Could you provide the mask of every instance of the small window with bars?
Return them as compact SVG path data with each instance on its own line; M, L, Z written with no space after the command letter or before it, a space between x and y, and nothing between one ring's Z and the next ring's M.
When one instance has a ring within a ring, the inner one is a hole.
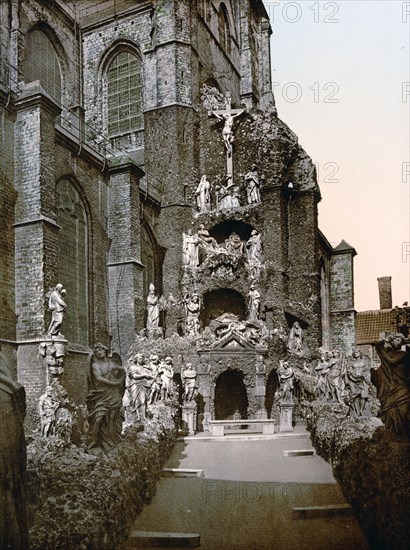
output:
M125 133L140 129L142 125L141 100L141 63L137 56L124 50L116 55L109 66L107 73L107 96L108 108L107 115L109 136Z

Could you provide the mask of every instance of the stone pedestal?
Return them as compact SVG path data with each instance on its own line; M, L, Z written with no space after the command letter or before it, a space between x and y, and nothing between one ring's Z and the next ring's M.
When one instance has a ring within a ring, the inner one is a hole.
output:
M293 431L292 423L293 415L293 410L294 404L293 402L281 401L280 404L280 425L279 432L289 432Z
M189 435L195 435L196 414L197 410L196 403L185 403L182 408L182 426L181 426L183 430L187 430Z

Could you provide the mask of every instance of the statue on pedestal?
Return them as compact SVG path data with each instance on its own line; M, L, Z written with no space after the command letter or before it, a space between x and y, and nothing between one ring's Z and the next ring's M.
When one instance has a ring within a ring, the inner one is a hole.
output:
M211 201L210 188L211 184L207 179L206 175L203 175L197 188L195 192L197 207L199 212L207 212L211 210Z
M199 263L199 248L198 250L199 240L198 235L193 235L191 229L188 229L187 233L183 233L183 257L182 262L183 266L188 267L198 267Z
M134 357L132 363L127 369L126 390L123 399L123 403L126 413L126 424L132 424L134 420L144 422L146 417L146 413L148 397L154 378L151 371L147 369L144 363L144 359L142 353L137 353Z
M303 350L303 332L301 327L298 321L295 321L291 329L288 342L288 348L291 353L301 354Z
M172 386L174 373L173 364L172 358L168 356L165 359L162 366L162 370L161 379L162 383L161 392L161 399L164 400L170 399L172 390Z
M48 328L47 333L50 337L63 338L65 337L60 333L60 329L62 325L64 319L64 315L67 305L64 300L66 292L61 283L58 283L51 293L49 299L49 308L52 313L51 321Z
M247 321L255 321L259 319L260 299L260 294L254 285L251 285L248 295L249 300L248 301L248 312Z
M146 304L147 314L146 328L150 331L159 327L159 313L160 309L159 304L159 299L155 292L155 287L152 282L149 287L149 291Z
M148 368L152 374L153 380L150 389L149 400L148 404L150 405L156 402L160 399L161 395L162 381L161 377L162 373L162 366L158 356L154 354L149 356Z
M328 360L329 352L328 352L320 348L320 357L317 365L315 369L317 377L316 384L316 394L318 399L322 399L328 402L330 390L327 378L327 374L329 369L329 364Z
M381 360L381 366L371 371L371 378L377 389L377 396L380 401L381 406L380 411L380 416L385 426L402 439L410 439L410 350L408 346L403 347L405 339L403 335L399 333L387 334L376 346L376 350Z
M280 365L277 371L278 376L280 385L278 393L280 398L282 401L291 402L293 401L293 388L294 372L291 366L285 361L280 360Z
M260 185L259 178L256 165L252 164L251 171L245 175L245 184L248 204L253 204L261 202L260 193Z
M26 550L29 546L28 533L26 514L26 498L25 493L26 471L26 447L23 424L26 411L25 391L23 386L14 380L8 367L8 361L5 355L0 352L0 477L1 488L0 509L0 549Z
M254 278L258 277L263 260L263 255L262 238L260 233L256 230L252 230L251 234L245 246L247 265L251 277Z
M183 401L185 404L193 402L197 394L197 386L196 382L197 378L197 373L195 369L191 363L187 363L185 369L181 373L181 378L184 388Z
M60 405L51 386L47 386L44 394L40 396L38 404L38 411L40 419L40 432L42 436L47 437L55 434L56 412Z
M90 362L88 381L88 388L89 392L87 397L88 419L90 426L90 440L86 449L99 448L105 450L112 448L120 439L122 419L121 414L125 374L119 356L108 357L108 349L100 343L95 346Z
M196 292L191 295L193 296L186 295L184 300L186 317L186 322L185 335L191 335L198 336L200 331L200 325L199 318L201 306L199 295Z

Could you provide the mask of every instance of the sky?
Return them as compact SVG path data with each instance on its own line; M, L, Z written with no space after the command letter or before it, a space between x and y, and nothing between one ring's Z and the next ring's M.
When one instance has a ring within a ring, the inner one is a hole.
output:
M357 250L354 261L355 293L355 309L359 311L379 308L377 277L392 276L393 306L410 300L410 19L410 2L398 0L340 0L336 2L305 0L293 1L264 1L272 24L271 55L273 88L279 116L298 135L300 143L316 164L322 197L319 207L319 226L332 245L336 246L343 238Z

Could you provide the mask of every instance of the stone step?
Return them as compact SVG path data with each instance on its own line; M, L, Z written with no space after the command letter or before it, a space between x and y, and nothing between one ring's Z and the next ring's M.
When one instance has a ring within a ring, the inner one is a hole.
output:
M245 435L239 434L231 434L227 431L225 435L220 437L216 436L208 436L200 435L184 437L179 437L178 441L188 442L189 441L213 441L211 442L220 441L229 441L236 440L251 441L249 440L258 441L263 440L286 439L298 439L300 438L307 439L311 438L309 434L290 432L280 433L276 433L271 435L255 434L249 434Z
M349 504L336 504L334 505L317 506L295 507L292 510L292 519L308 519L325 518L337 516L353 516L353 510Z
M196 533L158 532L142 531L132 531L127 541L126 546L127 549L138 548L162 548L166 547L187 548L198 548L200 545L200 535Z
M168 468L164 468L161 473L162 478L163 477L185 478L190 477L204 477L203 469L188 469Z
M315 456L317 452L313 449L303 449L301 450L284 450L283 452L283 456L286 457L310 456Z

